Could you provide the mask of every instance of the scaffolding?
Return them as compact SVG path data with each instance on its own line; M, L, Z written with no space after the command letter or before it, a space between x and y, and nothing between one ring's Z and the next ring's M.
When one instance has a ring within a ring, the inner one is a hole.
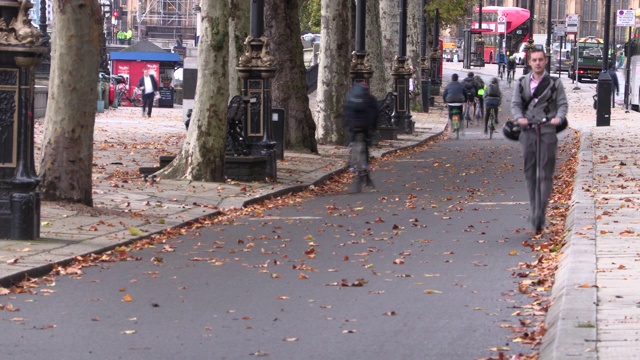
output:
M132 23L137 30L142 32L141 37L148 38L171 39L177 39L180 34L184 40L194 40L196 36L197 22L196 12L199 7L199 0L138 0L137 8L132 15ZM137 0L131 0L132 3Z

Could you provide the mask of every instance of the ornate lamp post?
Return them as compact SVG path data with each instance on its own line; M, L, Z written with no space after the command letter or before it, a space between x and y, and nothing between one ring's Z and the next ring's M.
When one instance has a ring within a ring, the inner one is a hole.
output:
M439 10L436 8L434 16L434 29L431 53L430 54L430 74L431 86L430 93L435 96L439 95L440 91L440 86L442 82L441 75L441 62L443 54L440 50L439 41Z
M482 0L478 0L478 5L479 10L478 17L478 26L479 34L475 41L476 55L476 59L475 66L480 67L484 67L484 41L482 33L482 4L483 6Z
M611 106L611 93L612 81L608 72L609 66L609 43L610 29L611 7L611 0L605 0L604 15L604 42L603 53L604 51L602 70L599 76L597 86L597 111L596 126L610 126Z
M28 10L33 6L28 0L6 0L0 4L0 9L6 24L11 24L1 29L0 44L0 120L0 221L0 238L8 238L22 240L31 240L39 237L40 213L40 195L36 188L39 183L34 166L34 123L33 123L35 68L46 51L41 45L41 32L29 20Z
M268 51L268 40L264 33L264 0L252 0L250 22L251 29L250 34L245 41L245 52L240 58L236 68L243 83L242 88L242 95L249 100L247 122L245 127L251 155L265 156L267 160L266 176L274 180L277 178L276 150L275 150L276 142L272 140L271 118L272 108L272 102L270 84L270 80L275 74L276 69L273 64L273 60Z
M46 48L47 50L43 57L41 62L36 68L36 74L40 79L40 77L48 79L50 71L50 53L51 47L50 42L50 38L47 31L47 17L46 13L47 1L45 0L40 0L39 22L38 27L41 33L41 46Z
M406 38L407 12L407 0L401 0L400 5L399 42L398 53L395 57L393 62L391 74L394 80L394 86L396 94L396 104L394 112L392 116L394 125L407 133L412 133L413 125L411 118L409 91L409 80L412 75L410 64L410 60L406 55Z
M421 65L421 80L422 98L423 112L429 112L431 80L430 76L430 62L427 56L427 18L426 13L424 10L427 4L427 0L422 0L422 8L421 36L420 57Z
M369 60L368 53L365 46L366 42L365 38L366 26L365 15L366 17L366 0L357 0L356 5L356 49L352 53L352 58L350 66L350 75L352 82L366 82L368 85L373 74L372 65Z

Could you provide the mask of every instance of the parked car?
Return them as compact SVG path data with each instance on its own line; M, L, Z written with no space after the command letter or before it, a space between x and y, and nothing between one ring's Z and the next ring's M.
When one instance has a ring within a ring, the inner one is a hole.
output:
M556 50L552 51L551 60L551 72L557 72L559 68L564 72L568 73L573 63L572 56L572 52L568 49L562 49L562 51L558 51Z

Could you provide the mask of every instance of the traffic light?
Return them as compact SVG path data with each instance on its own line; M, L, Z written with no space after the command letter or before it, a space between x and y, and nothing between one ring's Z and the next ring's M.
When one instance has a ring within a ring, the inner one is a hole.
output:
M116 9L115 11L114 9L113 16L115 19L119 19L119 16L120 14L118 9Z

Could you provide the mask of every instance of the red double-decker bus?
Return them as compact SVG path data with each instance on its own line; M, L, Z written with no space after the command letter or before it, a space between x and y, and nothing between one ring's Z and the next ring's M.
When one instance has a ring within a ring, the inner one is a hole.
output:
M498 49L503 49L508 57L518 51L519 46L529 38L529 29L528 22L530 15L529 10L517 7L510 7L488 6L482 8L482 29L478 28L477 14L480 8L475 9L475 19L472 23L471 27L474 34L482 32L484 41L484 58L485 62L495 62L499 53ZM506 21L504 27L500 26L498 20L503 17ZM502 41L503 46L499 46Z

